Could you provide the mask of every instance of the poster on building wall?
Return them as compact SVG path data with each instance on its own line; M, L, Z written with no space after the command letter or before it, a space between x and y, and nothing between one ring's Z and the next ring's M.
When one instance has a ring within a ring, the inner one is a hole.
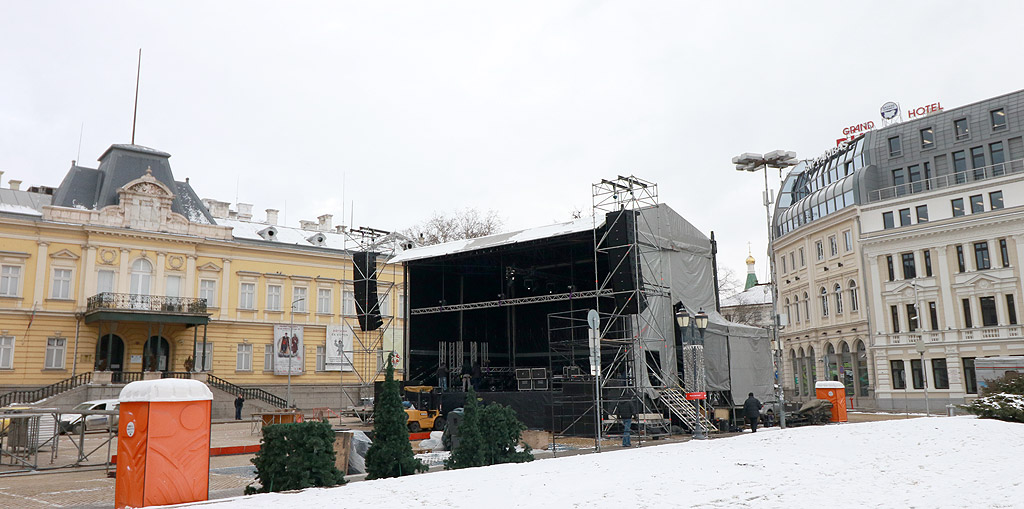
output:
M274 375L287 375L290 371L292 375L302 374L304 365L304 351L303 326L279 325L274 325L274 348L275 352Z
M389 327L385 332L382 339L382 349L385 355L389 354L396 370L405 370L404 345L404 330L396 327ZM382 357L381 363L387 360Z
M325 349L325 356L324 369L327 371L354 371L353 357L354 351L353 343L354 337L354 332L349 324L341 325L328 325Z

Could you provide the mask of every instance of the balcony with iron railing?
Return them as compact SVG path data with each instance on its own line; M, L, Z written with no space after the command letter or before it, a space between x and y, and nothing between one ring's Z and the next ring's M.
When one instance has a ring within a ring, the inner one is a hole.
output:
M870 191L868 199L869 203L947 188L959 186L1019 173L1024 173L1024 158L948 174Z
M877 334L875 341L875 346L914 346L919 339L926 344L939 343L955 343L973 341L1006 340L1018 340L1022 338L1022 327L1018 325L1011 325L1007 326L990 326L981 328L917 331L900 333L884 334Z
M204 323L208 321L206 298L175 297L152 295L104 292L88 298L86 309L86 321L125 318L129 315L136 315L140 320L159 321L173 321L187 323Z

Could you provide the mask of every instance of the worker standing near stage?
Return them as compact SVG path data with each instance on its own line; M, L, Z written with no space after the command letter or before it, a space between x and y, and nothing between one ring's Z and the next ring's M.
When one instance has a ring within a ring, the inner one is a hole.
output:
M244 402L244 398L242 394L238 392L236 399L234 400L235 414L235 420L240 420L242 419L241 415Z
M470 386L471 374L472 372L469 364L465 363L462 366L461 376L462 382L462 388L463 392L468 392Z
M631 398L619 403L616 408L616 414L622 422L623 428L622 447L631 447L631 441L630 441L632 421L635 417L636 412Z
M752 392L748 393L748 397L744 403L743 408L744 415L749 423L752 432L756 432L757 426L760 416L760 410L762 407L762 403L754 397Z
M449 372L447 366L445 362L441 362L438 367L436 373L438 380L438 384L442 391L447 391L448 387L448 380Z

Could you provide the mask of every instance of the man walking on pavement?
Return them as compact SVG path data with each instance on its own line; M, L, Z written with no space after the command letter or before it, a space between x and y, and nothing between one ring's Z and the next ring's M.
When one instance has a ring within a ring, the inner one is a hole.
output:
M756 432L757 426L760 416L760 410L762 407L762 403L754 397L752 392L748 394L748 398L744 401L743 410L744 414L751 428L751 432Z
M632 397L623 401L618 404L615 411L622 423L623 427L622 446L625 447L630 447L631 443L630 438L632 421L635 416L635 409L632 402Z

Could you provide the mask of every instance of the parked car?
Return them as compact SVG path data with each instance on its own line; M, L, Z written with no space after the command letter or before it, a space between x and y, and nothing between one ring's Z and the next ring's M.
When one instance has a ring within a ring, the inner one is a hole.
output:
M119 403L118 399L105 399L88 401L76 405L69 413L61 414L59 426L61 434L69 432L76 434L81 433L82 429L89 430L103 429L116 431L118 423L118 415L83 415L77 412L96 410L119 410Z

